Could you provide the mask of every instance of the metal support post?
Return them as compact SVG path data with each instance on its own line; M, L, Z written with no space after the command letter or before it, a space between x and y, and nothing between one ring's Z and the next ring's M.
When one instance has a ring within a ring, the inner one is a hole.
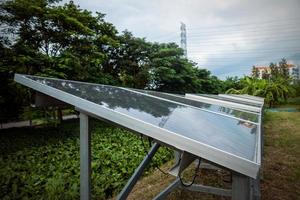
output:
M216 187L208 186L200 184L194 184L189 187L183 187L181 184L181 188L184 189L191 191L200 192L211 194L222 196L226 196L231 197L232 193L233 192L229 189L218 188ZM187 184L189 184L188 182Z
M250 200L260 200L261 198L260 183L260 177L255 178L257 179L250 178L250 188L251 186L250 195Z
M261 160L260 179L263 180L264 175L263 171L263 167L264 163L263 163L264 147L264 132L263 123L262 123L264 119L264 111L262 107L260 119L260 124L261 140Z
M248 177L241 174L235 173L233 171L232 176L232 200L249 200L250 198L250 181Z
M139 178L142 174L147 165L148 165L155 154L160 146L160 144L156 143L155 142L146 156L145 156L143 160L135 171L134 173L129 180L117 197L118 200L122 200L126 199L136 183Z
M91 144L89 128L89 120L87 115L81 112L80 115L80 200L89 200L91 196L91 191L90 193L91 187Z
M162 200L166 198L173 190L179 187L181 183L179 178L176 178L171 184L160 193L155 197L154 196L153 200Z
M174 157L175 165L179 164L180 159L181 155L181 152L177 151L179 150L174 150Z

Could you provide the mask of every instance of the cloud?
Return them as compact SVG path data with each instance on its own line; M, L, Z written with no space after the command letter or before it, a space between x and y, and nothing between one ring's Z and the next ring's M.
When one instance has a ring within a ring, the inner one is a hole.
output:
M239 76L251 71L251 66L259 64L264 65L272 61L276 62L282 57L288 57L300 51L300 30L298 23L300 16L300 0L213 0L209 1L203 0L154 0L150 1L136 0L112 0L108 1L100 0L74 0L74 2L84 8L94 12L98 11L106 14L106 20L114 24L120 32L126 29L132 32L135 36L144 37L149 41L168 42L175 42L179 44L180 38L180 22L184 22L187 27L187 40L188 54L189 58L199 63L199 67L205 67L212 71L214 75L224 76L224 74L239 75Z

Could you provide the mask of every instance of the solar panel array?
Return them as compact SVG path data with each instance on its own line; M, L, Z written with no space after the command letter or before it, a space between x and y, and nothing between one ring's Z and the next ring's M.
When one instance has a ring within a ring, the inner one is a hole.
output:
M192 98L185 96L164 93L152 91L140 90L97 84L25 75L16 74L14 79L18 82L35 90L72 105L92 116L106 120L150 137L162 143L180 150L188 152L220 165L251 177L256 177L260 167L260 149L261 135L260 131L261 121L261 109L263 105L263 101L256 99L251 99L251 96L231 96L203 95L207 98L216 99L220 102L217 104L207 101L203 102L196 97ZM245 105L259 109L258 111L251 111L238 106ZM227 106L226 102L233 102L235 106ZM225 102L223 106L221 102Z

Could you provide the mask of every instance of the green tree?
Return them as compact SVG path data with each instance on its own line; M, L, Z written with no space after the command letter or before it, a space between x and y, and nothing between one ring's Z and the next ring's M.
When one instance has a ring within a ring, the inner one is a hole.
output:
M226 77L226 80L222 81L222 93L223 93L232 88L237 90L242 88L241 82L239 78L236 76L234 77Z
M197 68L196 63L183 58L183 50L173 43L166 44L152 43L148 42L143 38L134 37L130 32L126 31L119 35L115 27L111 24L104 21L104 14L99 13L93 14L89 11L82 9L71 1L62 5L56 4L59 0L8 0L0 3L0 20L2 33L0 37L1 45L0 53L2 57L0 71L4 79L0 88L0 105L12 103L10 107L20 111L22 106L30 103L30 95L25 92L20 93L12 78L14 73L21 73L54 77L114 85L118 85L143 89L147 88L161 91L181 93L187 92L210 93L217 93L222 90L222 82L207 70ZM12 101L7 92L3 92L10 88L12 96L18 93L22 102Z
M271 62L269 66L270 68L270 73L272 81L273 80L277 80L275 79L279 78L280 74L277 64L275 64Z
M130 32L126 30L119 38L120 43L120 47L118 49L118 53L116 56L114 63L119 76L118 78L123 86L144 89L147 85L150 80L150 59L149 57L151 53L151 43L146 42L144 38L137 38L133 36Z
M254 78L259 78L259 70L254 66L253 65L252 70L251 76Z
M167 44L162 44L154 43L152 46L152 52L150 56L150 74L152 78L148 85L148 88L157 90L161 91L177 93L194 92L201 92L203 84L203 72L206 78L205 71L201 70L195 67L195 63L189 61L183 57L183 50L173 43Z
M258 79L247 77L244 78L240 80L243 86L243 88L239 90L234 89L230 89L226 92L228 93L235 94L246 94L263 97L265 98L265 102L270 106L268 107L272 107L276 104L282 101L286 101L288 97L293 96L294 92L295 92L292 86L285 79L281 78L280 78L275 81L263 79Z
M56 6L52 3L58 2L45 0L33 1L13 0L2 3L0 7L2 11L1 18L1 24L7 24L8 38L10 34L15 34L17 38L11 46L15 55L12 60L10 68L17 72L29 74L37 74L65 78L70 78L80 80L87 80L91 77L99 74L103 67L104 60L108 57L105 51L108 46L114 45L117 31L112 25L103 20L104 14L98 13L94 17L90 11L82 10L71 1L61 6ZM71 59L73 65L68 65Z
M18 92L18 89L12 79L14 73L32 74L71 79L98 82L111 83L111 77L103 75L103 65L104 61L109 60L108 49L112 46L116 44L117 32L113 25L103 20L104 15L99 13L95 16L90 12L86 10L82 10L71 1L61 6L55 5L58 1L44 0L30 0L26 1L22 0L9 0L0 3L1 40L1 49L0 53L2 58L0 70L2 75L4 84L0 86L2 105L11 105L6 107L15 108L16 111L21 109L24 104L19 102L11 101L10 93L23 95L21 99L30 99L30 97ZM4 92L9 88L10 92ZM10 111L10 113L18 113L16 112Z
M287 61L285 58L281 58L283 59L279 62L279 70L281 75L283 79L287 79L291 78L289 76L289 70L288 66Z

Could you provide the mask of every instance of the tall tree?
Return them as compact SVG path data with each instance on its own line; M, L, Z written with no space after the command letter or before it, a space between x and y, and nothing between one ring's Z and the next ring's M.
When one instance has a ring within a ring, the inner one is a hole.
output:
M223 93L232 88L237 89L237 90L242 88L242 83L241 85L240 77L239 79L236 75L235 77L227 77L225 81L222 81L222 91Z
M8 0L0 3L0 20L3 33L0 37L1 46L0 53L2 58L0 69L5 79L0 87L0 104L4 102L11 103L10 98L1 91L11 87L13 92L19 91L12 79L13 73L21 73L39 75L114 85L119 85L143 89L145 88L177 93L192 92L218 93L222 88L221 82L207 70L197 68L195 63L183 58L183 51L175 43L163 44L147 42L144 38L136 38L128 30L119 35L114 26L104 20L104 14L99 13L93 14L89 11L82 9L71 1L62 5L57 4L58 0ZM20 108L24 103L14 102L15 106L11 108ZM26 98L21 99L30 99L28 94ZM25 104L30 102L26 100Z
M198 79L197 69L195 68L194 64L183 57L183 51L175 43L165 44L160 44L156 43L152 45L153 51L150 57L150 62L151 74L153 78L151 83L149 83L148 87L156 90L176 93L193 92L199 91L201 85Z
M14 73L18 73L33 74L87 81L110 83L103 75L103 64L105 59L109 57L107 49L116 43L117 31L113 25L103 20L104 15L99 13L95 16L90 12L86 10L82 10L71 1L61 6L53 4L59 1L47 0L8 0L0 3L1 43L0 55L3 59L1 65L1 77L5 79L0 87L1 95L1 106L15 108L16 111L21 109L23 103L12 101L9 94L21 94L12 79ZM30 99L25 94L22 99ZM5 92L9 89L11 93ZM9 113L16 113L13 110Z
M259 70L254 66L253 65L252 70L251 76L254 78L259 78Z
M289 70L288 66L287 61L285 58L281 58L283 59L279 62L279 68L281 76L285 79L289 79L290 78L289 75Z
M272 79L275 80L280 76L280 72L278 68L277 64L275 64L271 62L269 66L270 68L270 74Z
M120 46L118 49L118 53L115 62L116 67L119 77L118 77L122 85L129 87L144 89L147 85L150 80L150 69L149 62L150 64L151 45L150 43L146 42L144 38L137 38L133 36L130 32L126 30L119 38Z
M266 80L270 79L270 74L268 70L266 68L262 73L262 79L268 79Z
M58 1L37 0L39 1L31 0L26 1L20 0L14 0L12 1L7 1L1 4L1 23L13 28L8 28L8 33L17 35L12 48L16 54L13 60L15 61L15 71L30 74L40 74L66 78L70 78L82 80L86 80L91 74L96 75L101 69L106 56L105 48L113 43L116 36L117 30L110 24L103 21L104 14L98 13L94 17L91 12L81 9L71 1L61 6L55 6L53 3ZM67 64L71 59L73 66ZM67 74L72 75L68 77Z

